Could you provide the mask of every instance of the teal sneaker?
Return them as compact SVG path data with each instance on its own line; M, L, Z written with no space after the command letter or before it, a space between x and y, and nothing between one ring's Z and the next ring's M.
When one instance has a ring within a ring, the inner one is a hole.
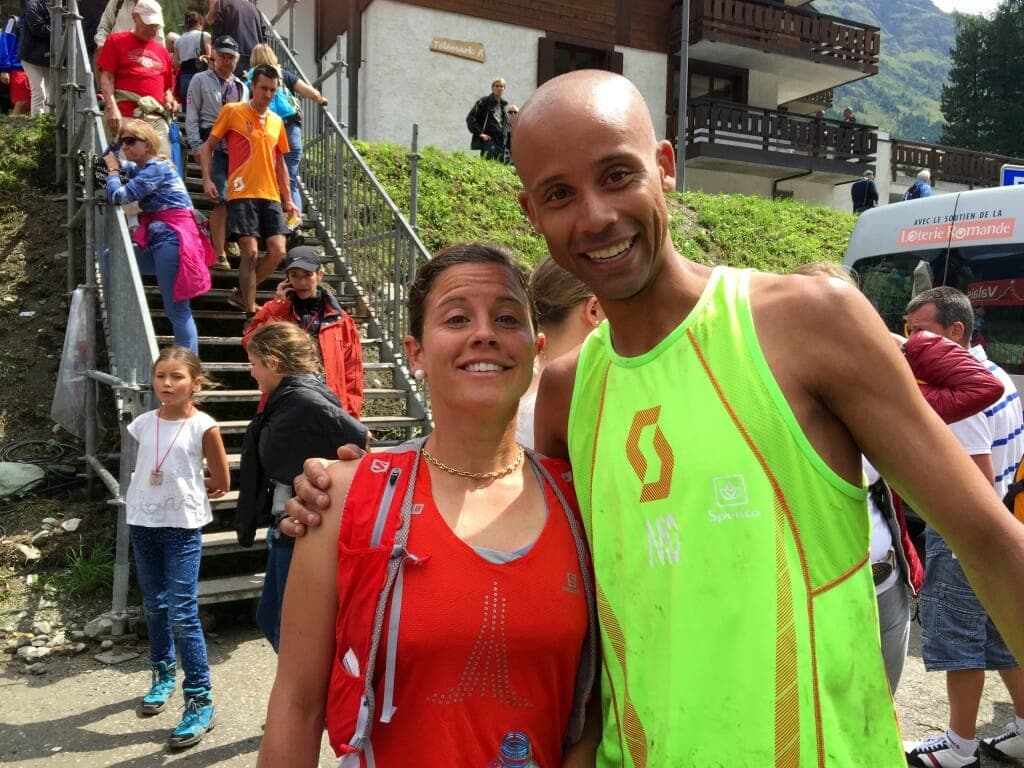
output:
M146 715L154 715L163 711L167 701L173 693L176 686L176 662L159 662L152 666L152 685L150 690L143 698L141 704L141 714Z
M189 747L198 743L207 731L212 730L215 724L215 709L213 703L210 688L184 688L185 711L181 721L169 738L169 747L176 749Z

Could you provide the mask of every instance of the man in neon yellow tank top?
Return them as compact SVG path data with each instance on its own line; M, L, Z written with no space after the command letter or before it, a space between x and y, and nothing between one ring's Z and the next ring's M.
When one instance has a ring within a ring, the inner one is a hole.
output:
M905 766L880 654L868 552L869 534L859 458L861 451L949 537L1018 655L1024 650L1024 622L1012 585L1024 583L1024 534L919 394L881 320L860 293L835 281L772 276L698 265L679 256L670 241L665 193L675 185L675 157L668 141L657 142L643 97L626 79L605 72L578 71L548 82L533 95L518 115L516 165L524 186L519 202L558 263L592 287L609 320L586 341L577 358L552 364L542 378L535 419L538 450L570 457L594 555L604 660L601 699L605 725L597 747L597 766L836 766ZM1010 564L1000 575L991 564Z
M1024 612L1019 610L1018 586L1024 582L1024 532L922 397L878 315L858 291L840 281L713 270L685 259L672 247L664 193L675 186L675 158L670 142L657 142L646 105L635 87L620 76L588 69L543 84L519 111L515 162L524 187L519 201L556 261L591 287L609 319L575 355L546 367L536 406L536 447L549 455L570 457L594 555L604 659L600 696L595 696L590 745L567 756L566 766L681 768L796 766L807 768L887 768L906 765L883 669L868 556L869 530L861 470L862 452L951 544L1011 650L1024 659ZM294 488L304 501L290 500L287 511L305 524L317 525L329 482L321 464L309 462ZM302 535L304 527L291 519L282 525L290 535Z

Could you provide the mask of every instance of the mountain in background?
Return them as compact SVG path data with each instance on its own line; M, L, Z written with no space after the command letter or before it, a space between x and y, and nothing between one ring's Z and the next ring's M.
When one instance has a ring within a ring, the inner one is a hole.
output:
M897 138L939 143L943 121L940 109L941 88L946 79L956 34L953 14L944 12L932 4L931 0L814 0L813 5L819 12L879 27L881 36L880 74L834 89L834 107L828 116L839 118L844 107L852 106L858 122L877 126Z

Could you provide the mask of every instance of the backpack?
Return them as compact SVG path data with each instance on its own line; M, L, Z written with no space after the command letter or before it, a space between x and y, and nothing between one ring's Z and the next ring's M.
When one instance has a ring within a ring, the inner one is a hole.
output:
M905 201L920 198L921 196L921 186L919 181L915 181L906 191L902 199Z
M419 438L386 451L364 456L352 482L369 492L356 504L344 506L338 543L338 618L335 632L343 631L332 664L326 715L329 740L344 767L359 765L359 754L367 747L378 708L376 701L376 664L382 639L386 644L383 700L379 709L381 722L389 722L395 710L393 701L396 650L401 612L404 566L425 562L405 548L414 511L412 501L424 438ZM552 461L528 450L527 459L554 493L567 518L576 545L588 607L589 625L577 672L573 708L566 736L566 744L577 742L582 734L586 705L597 670L597 632L595 593L590 567L590 559L581 524L566 497L575 498L568 479L551 467ZM390 608L390 620L386 633L382 624ZM376 498L376 504L363 502Z
M22 65L18 57L19 37L21 22L20 17L10 16L0 33L0 71L8 72L12 70L22 70Z
M1024 524L1024 457L1022 457L1015 474L1013 480L1007 488L1007 492L1003 498L1003 501L1008 510L1020 521Z

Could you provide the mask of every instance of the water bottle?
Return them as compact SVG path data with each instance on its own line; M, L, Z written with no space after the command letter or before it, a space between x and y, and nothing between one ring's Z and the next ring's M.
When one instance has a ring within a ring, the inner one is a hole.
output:
M520 731L510 731L503 737L497 758L488 764L487 768L540 768L532 758L531 744L526 734Z

